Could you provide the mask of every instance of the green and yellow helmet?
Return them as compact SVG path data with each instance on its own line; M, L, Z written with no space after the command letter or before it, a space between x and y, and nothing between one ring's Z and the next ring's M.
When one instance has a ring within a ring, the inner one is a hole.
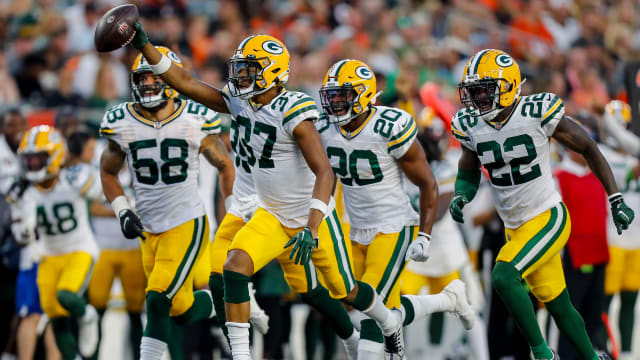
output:
M231 95L248 99L255 95L263 93L270 89L277 84L283 85L288 81L290 70L289 64L290 58L289 52L284 44L273 36L265 35L253 35L243 40L239 45L231 59L228 61L229 73L229 79L228 84Z
M18 150L18 154L21 160L26 179L33 183L37 184L50 179L58 175L66 154L66 145L60 132L55 128L45 125L41 125L30 128L24 135L20 143Z
M493 49L483 49L470 58L465 67L462 82L458 84L460 100L466 107L471 109L484 119L490 121L503 109L511 105L518 99L522 82L519 67L515 60L504 51Z
M168 100L168 99L177 97L179 93L164 82L154 84L150 85L140 84L141 75L145 73L152 73L151 67L145 58L140 53L134 61L130 71L130 82L134 101L147 108L153 108ZM183 67L182 62L176 54L167 47L163 46L156 46L157 50L172 61L176 66Z
M374 73L368 65L361 61L352 59L345 59L337 62L330 68L325 76L320 92L321 103L324 111L329 117L329 121L342 126L348 124L352 119L368 110L371 105L375 102L376 92L376 79Z

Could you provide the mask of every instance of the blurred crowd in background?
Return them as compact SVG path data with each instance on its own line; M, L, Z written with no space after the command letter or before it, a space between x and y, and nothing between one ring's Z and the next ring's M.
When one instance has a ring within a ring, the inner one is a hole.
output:
M353 58L365 61L375 72L379 88L385 91L378 100L380 104L400 107L412 114L422 128L431 128L431 150L438 151L438 142L445 134L451 117L460 106L457 86L466 62L476 51L486 48L503 49L515 57L525 80L522 95L545 91L559 95L565 102L566 112L595 129L607 103L617 98L632 104L633 119L637 119L640 90L640 2L628 0L426 0L186 0L178 1L142 0L129 2L138 5L143 25L153 44L169 46L197 78L221 88L227 76L226 62L247 35L263 33L275 36L285 43L291 54L291 74L287 88L303 91L316 98L327 68L339 59ZM22 0L0 2L0 114L24 115L30 125L54 124L67 135L80 124L95 130L108 107L131 99L129 69L138 52L128 47L109 54L96 53L93 46L94 29L102 14L124 1L112 0ZM282 356L281 350L267 349L285 341L293 325L285 320L291 315L288 291L277 268L266 268L257 287L259 298L274 318L284 319L265 342L265 349L274 359ZM505 341L504 331L514 336L513 326L507 330L505 318L488 319L491 355L518 357L516 340ZM476 224L484 230L484 238L494 239L486 247L498 249L503 238L501 223L493 211ZM324 340L324 347L335 347L335 336L322 332L322 319L313 312L307 323L307 339ZM11 288L3 269L3 297L10 296ZM475 265L480 244L468 244ZM313 354L316 346L308 342L306 352ZM634 120L631 128L640 129L640 121ZM331 358L333 351L325 351L325 358ZM3 268L10 267L4 256ZM523 342L521 351L529 353ZM187 342L198 341L186 336Z

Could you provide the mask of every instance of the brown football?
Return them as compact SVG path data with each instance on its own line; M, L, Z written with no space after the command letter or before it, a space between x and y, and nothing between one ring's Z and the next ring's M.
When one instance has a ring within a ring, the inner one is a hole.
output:
M126 45L132 40L136 32L135 25L139 19L138 9L135 5L125 4L114 8L103 15L96 28L94 36L94 42L96 50L100 52L110 52Z

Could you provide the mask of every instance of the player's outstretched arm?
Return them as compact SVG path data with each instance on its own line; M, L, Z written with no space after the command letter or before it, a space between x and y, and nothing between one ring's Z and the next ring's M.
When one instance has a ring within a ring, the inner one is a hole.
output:
M312 198L320 201L325 204L328 204L334 187L335 179L335 175L324 150L321 138L312 121L303 121L294 129L293 135L309 167L316 176ZM311 230L314 237L317 237L317 231L324 215L322 211L312 206L309 214L308 225Z
M398 161L399 166L404 172L410 181L418 187L420 192L419 209L420 207L420 227L419 231L430 234L435 221L438 198L438 189L437 182L426 159L424 151L417 141L414 141L407 151Z
M136 25L136 34L131 44L139 50L147 60L156 74L160 75L164 81L181 94L198 102L218 112L225 113L229 113L229 111L223 97L223 93L211 85L193 78L189 73L180 67L175 65L166 57L157 50L149 41L139 21Z
M615 120L613 116L603 116L602 121L606 130L608 135L614 138L619 143L621 147L634 156L640 157L640 138L630 131L629 131L617 122Z
M617 187L613 174L609 165L595 143L581 126L570 118L565 115L559 122L553 134L554 138L572 150L581 154L587 162L590 168L602 184L609 196L609 201L611 205L612 216L617 229L618 234L622 234L622 230L627 229L634 217L633 211L624 203L623 198Z
M217 134L209 134L201 141L200 152L203 154L210 164L217 168L219 172L220 188L225 199L232 194L232 190L235 177L235 168L225 145Z
M454 197L449 206L450 213L455 221L462 223L464 222L462 210L465 204L469 202L474 198L479 186L481 177L480 168L481 164L476 153L462 145L462 154L458 163L458 172L456 177Z

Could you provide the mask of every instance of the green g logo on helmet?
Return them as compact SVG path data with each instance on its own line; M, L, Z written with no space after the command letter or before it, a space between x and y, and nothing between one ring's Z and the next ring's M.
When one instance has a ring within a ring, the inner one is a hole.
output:
M262 48L269 53L274 54L280 54L284 52L284 50L282 46L278 43L277 42L272 40L267 40L269 41L265 41L262 45Z
M514 62L512 58L509 55L503 54L496 56L496 64L502 67L508 67L514 64Z
M372 78L374 76L373 75L372 71L368 68L364 66L359 66L355 71L356 75L361 78L367 80Z
M172 62L176 63L181 64L181 61L176 54L172 51L167 51L167 56Z

